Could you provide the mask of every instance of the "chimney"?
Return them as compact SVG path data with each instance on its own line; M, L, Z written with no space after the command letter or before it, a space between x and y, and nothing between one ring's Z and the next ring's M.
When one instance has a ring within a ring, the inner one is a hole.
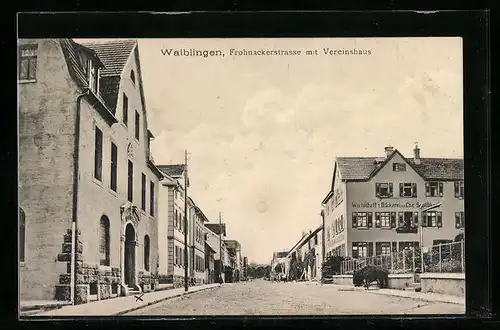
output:
M390 146L388 146L384 148L385 150L385 155L387 159L390 155L391 155L394 150L394 147Z
M414 156L414 163L417 165L421 164L420 163L420 150L418 146L418 142L415 143Z

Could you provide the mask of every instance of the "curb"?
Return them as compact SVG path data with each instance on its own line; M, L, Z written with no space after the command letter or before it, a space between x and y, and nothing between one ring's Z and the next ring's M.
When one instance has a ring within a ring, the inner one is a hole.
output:
M464 305L464 303L454 301L440 300L433 299L424 297L412 297L385 292L382 292L372 291L371 293L382 295L391 296L397 297L424 301L438 303L446 303L458 305Z
M144 305L131 308L121 311L117 313L111 314L111 316L121 316L127 313L134 311L153 305L170 299L177 298L183 296L200 292L217 288L221 287L219 286L213 286L215 287L210 287L201 289L196 291L188 292L184 292L171 296L158 299L154 301L148 303Z

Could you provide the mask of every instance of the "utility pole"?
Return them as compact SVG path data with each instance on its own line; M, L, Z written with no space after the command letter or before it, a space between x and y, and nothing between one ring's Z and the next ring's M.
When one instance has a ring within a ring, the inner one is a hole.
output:
M219 250L220 268L220 276L222 280L223 267L222 256L222 234L221 217L221 212L219 212Z
M188 224L187 218L188 208L187 204L188 192L188 173L187 169L188 167L187 162L188 154L186 149L185 153L184 186L185 191L184 198L184 255L185 279L185 289L186 293L189 289L188 276Z

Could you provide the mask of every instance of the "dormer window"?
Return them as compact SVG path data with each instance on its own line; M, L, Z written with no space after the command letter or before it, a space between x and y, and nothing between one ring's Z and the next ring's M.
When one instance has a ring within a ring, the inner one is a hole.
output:
M135 85L135 74L133 70L131 70L130 74L130 78Z
M93 92L97 94L98 90L99 73L99 69L92 60L93 59L89 59L88 62L88 70L89 78L88 76L89 83L89 87Z

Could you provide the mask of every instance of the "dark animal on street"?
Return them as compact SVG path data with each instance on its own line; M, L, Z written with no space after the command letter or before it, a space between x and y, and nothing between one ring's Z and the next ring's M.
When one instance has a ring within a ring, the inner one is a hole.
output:
M355 287L364 286L368 290L370 286L374 281L378 283L379 288L388 288L388 272L384 269L374 266L366 266L354 272L353 277L353 283Z

